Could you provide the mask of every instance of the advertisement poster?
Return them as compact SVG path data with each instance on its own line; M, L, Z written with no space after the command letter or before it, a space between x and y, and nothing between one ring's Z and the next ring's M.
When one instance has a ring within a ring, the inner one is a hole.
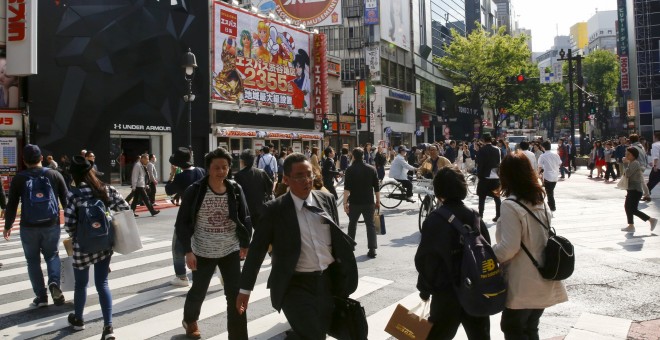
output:
M411 26L409 2L399 1L382 1L380 4L380 10L381 38L394 44L406 50L410 50L411 37L410 36Z
M380 82L381 80L380 52L380 49L378 45L373 46L366 46L365 49L366 57L365 55L366 60L366 64L368 65L370 73L370 77L371 81L376 82Z
M268 106L301 110L311 110L311 101L312 83L310 69L310 33L287 26L230 6L222 2L215 2L213 7L212 66L211 96L213 100L236 102L241 99L244 103L257 103Z
M340 25L343 23L341 14L342 0L252 0L251 4L259 9L259 12L263 14L274 12L283 20L288 19L297 24L303 24L307 26L323 26Z
M379 19L378 0L365 0L365 10L364 21L365 25L375 25L379 24Z
M0 173L4 190L8 190L11 178L16 174L17 170L17 137L0 137Z

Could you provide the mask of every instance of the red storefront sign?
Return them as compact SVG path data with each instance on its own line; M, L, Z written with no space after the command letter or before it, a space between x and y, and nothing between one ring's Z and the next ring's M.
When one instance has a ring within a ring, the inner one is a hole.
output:
M328 112L328 102L327 98L328 94L328 85L327 52L327 42L325 34L314 34L313 46L314 56L313 89L314 117L316 124L320 127L320 123L323 118Z
M430 115L428 114L423 114L421 115L422 125L423 127L428 128L430 127Z
M628 91L630 90L629 83L629 79L628 60L628 56L623 56L623 54L620 58L621 80L621 90L624 91Z

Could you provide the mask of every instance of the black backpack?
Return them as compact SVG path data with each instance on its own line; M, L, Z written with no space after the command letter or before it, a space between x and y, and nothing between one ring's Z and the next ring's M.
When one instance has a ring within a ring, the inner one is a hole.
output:
M77 207L77 216L76 239L82 253L91 254L112 249L114 242L114 230L111 221L111 217L103 201L95 197L85 198L84 194L78 189L71 189L76 191L81 198L81 205Z
M499 263L492 248L485 238L480 234L480 216L475 213L474 225L463 224L448 208L443 206L437 209L438 213L450 223L460 236L463 252L460 267L459 280L454 281L454 289L462 308L471 316L487 316L496 314L504 310L507 293L507 286Z
M554 228L547 226L520 201L512 199L507 199L515 202L521 206L545 228L549 232L549 237L544 251L545 257L545 265L541 267L521 241L521 247L530 259L541 275L544 279L557 281L566 279L571 276L574 270L575 259L574 252L574 248L570 241L563 237L557 235ZM549 220L546 209L546 219Z

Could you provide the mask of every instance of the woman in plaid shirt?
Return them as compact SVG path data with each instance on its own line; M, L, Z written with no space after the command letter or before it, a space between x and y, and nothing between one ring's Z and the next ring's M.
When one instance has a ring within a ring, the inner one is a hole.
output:
M105 184L97 178L92 164L82 156L74 156L71 163L70 170L77 190L69 191L68 196L68 202L65 212L65 230L73 240L73 262L75 282L74 301L75 313L69 314L68 321L75 331L79 331L85 328L82 316L87 294L87 286L89 279L89 268L93 263L94 267L95 283L98 294L104 321L102 340L108 340L115 339L112 326L112 299L108 284L109 265L113 251L110 249L94 253L84 253L80 251L80 247L76 240L77 220L78 209L85 200L95 197L103 201L109 211L130 210L129 205L117 191L114 187Z

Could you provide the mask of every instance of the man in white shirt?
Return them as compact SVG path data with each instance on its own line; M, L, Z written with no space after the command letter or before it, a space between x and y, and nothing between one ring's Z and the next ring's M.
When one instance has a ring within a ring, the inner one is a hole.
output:
M418 169L406 162L406 155L409 150L407 149L405 145L401 145L398 149L398 154L392 162L389 173L389 177L394 179L401 183L406 190L407 201L414 203L414 200L412 200L413 193L412 192L413 187L412 182L408 179L407 174L408 171L415 171Z
M530 151L529 150L529 142L525 141L521 141L519 145L522 151L529 160L532 166L532 169L537 169L537 160L535 154Z
M651 161L652 167L651 171L647 185L650 193L653 189L660 181L660 132L655 132L654 137L654 142L651 148Z
M539 172L542 177L548 200L548 205L553 213L556 209L554 194L554 189L557 183L559 176L560 168L562 161L557 153L551 152L551 145L549 141L545 141L542 145L545 151L538 159L538 166Z
M257 168L264 170L273 181L276 184L278 177L278 171L277 162L274 156L270 153L270 149L267 145L262 148L262 154L257 163Z

